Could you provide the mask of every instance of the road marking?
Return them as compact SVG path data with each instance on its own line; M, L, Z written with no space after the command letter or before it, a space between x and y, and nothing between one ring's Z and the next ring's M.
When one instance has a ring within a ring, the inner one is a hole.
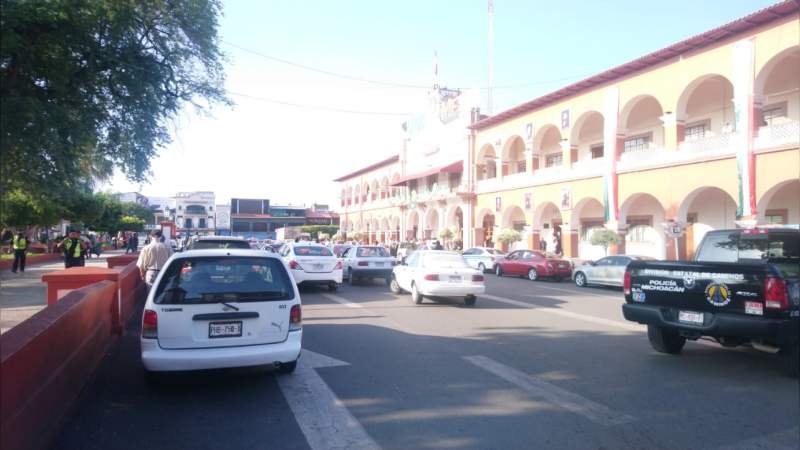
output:
M311 449L318 450L335 448L371 450L380 448L337 397L316 371L316 368L346 366L350 364L339 360L304 349L295 372L290 375L277 375L278 383Z
M563 292L575 295L588 295L618 300L623 300L621 291L619 295L603 294L596 292L590 291L585 289L582 291L575 291L561 288L557 288L549 286L543 285L541 283L535 286L538 288L547 289L556 291Z
M734 444L717 447L718 450L744 450L759 449L782 450L790 450L797 449L797 444L800 440L800 428L794 427L759 437L745 440Z
M636 420L631 416L614 411L605 406L563 389L557 386L508 366L502 364L484 356L463 356L464 359L481 368L500 377L522 389L532 395L543 398L551 403L574 413L579 414L598 424L606 426L613 426L625 424Z
M634 331L641 332L647 329L642 325L631 323L626 323L568 311L566 310L547 307L541 307L525 302L497 296L489 294L483 294L481 297L507 304L513 305L535 310L535 311L558 315L584 321L622 329L629 331Z
M320 295L330 300L341 304L351 308L363 308L362 304L355 303L343 297L337 295L331 294L322 293Z

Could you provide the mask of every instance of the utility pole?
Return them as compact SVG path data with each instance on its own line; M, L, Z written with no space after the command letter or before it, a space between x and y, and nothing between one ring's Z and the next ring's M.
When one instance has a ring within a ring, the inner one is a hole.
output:
M492 116L493 110L492 88L493 82L493 0L488 0L488 72L487 95L487 114Z

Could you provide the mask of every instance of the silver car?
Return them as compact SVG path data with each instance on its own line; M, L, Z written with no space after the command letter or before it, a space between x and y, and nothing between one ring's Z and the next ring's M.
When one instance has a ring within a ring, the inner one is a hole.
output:
M654 258L640 256L626 255L614 255L605 257L593 262L575 267L573 271L573 279L576 285L580 287L585 287L590 284L622 287L624 275L627 265L633 260L653 260Z
M393 269L396 261L383 246L359 246L351 247L345 250L341 257L344 265L344 278L349 284L353 284L356 280L368 278L370 279L379 278L383 278L388 286L391 280Z
M469 265L473 268L477 269L482 272L494 270L495 263L504 259L506 254L499 250L493 248L483 247L474 247L464 251L462 255Z

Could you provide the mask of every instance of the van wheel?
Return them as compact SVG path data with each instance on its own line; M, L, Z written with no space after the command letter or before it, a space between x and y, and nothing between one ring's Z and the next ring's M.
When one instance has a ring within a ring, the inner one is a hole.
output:
M332 282L328 284L328 289L333 292L337 291L338 287L338 285L336 282Z
M402 291L395 277L393 276L390 280L389 287L391 292L395 294L400 294Z
M477 299L475 295L469 295L465 297L464 302L466 306L474 306L476 302Z
M794 344L796 345L785 347L781 349L780 356L783 361L786 370L789 375L793 377L800 377L800 345Z
M280 364L278 369L280 373L287 374L293 373L296 369L297 364L297 360L294 361Z
M663 353L676 355L681 352L686 342L686 338L681 336L678 332L654 325L648 325L648 338L652 348L658 352Z
M411 300L416 304L421 304L423 301L423 297L418 291L415 283L412 283L411 290Z

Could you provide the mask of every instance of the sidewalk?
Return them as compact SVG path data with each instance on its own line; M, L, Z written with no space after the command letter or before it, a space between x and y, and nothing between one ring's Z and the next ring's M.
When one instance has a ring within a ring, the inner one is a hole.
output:
M47 306L46 289L46 284L41 281L42 275L54 271L64 269L64 261L27 266L24 273L13 273L9 270L0 272L0 334L4 333L14 326L30 317ZM110 250L102 253L101 258L91 258L86 261L86 266L95 267L107 267L106 257L124 254L124 250Z

